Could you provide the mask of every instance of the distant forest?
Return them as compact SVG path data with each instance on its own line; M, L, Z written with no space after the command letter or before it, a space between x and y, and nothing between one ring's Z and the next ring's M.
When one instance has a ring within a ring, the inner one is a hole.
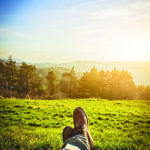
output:
M34 65L30 65L24 62L23 62L18 66L14 60L10 56L7 61L0 60L0 97L17 98L40 99L54 99L77 98L93 98L112 99L110 100L117 99L137 99L150 100L150 86L142 86L144 85L136 86L132 76L129 72L124 70L120 71L115 68L111 71L106 71L102 70L98 71L96 67L92 67L90 71L79 75L78 77L73 66L71 70L63 68L59 68L65 72L60 73L57 68L46 69L50 71L45 71L45 69L37 69Z

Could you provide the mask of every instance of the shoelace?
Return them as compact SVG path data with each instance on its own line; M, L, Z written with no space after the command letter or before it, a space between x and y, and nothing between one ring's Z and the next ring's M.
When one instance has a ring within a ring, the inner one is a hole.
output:
M86 135L86 128L82 126L77 126L79 127L74 128L74 135L76 135L81 134Z

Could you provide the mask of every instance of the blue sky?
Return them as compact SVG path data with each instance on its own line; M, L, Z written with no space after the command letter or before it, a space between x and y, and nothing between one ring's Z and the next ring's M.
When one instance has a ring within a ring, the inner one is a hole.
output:
M29 61L39 61L60 62L78 60L114 61L150 61L150 55L150 0L78 0L74 1L68 0L53 0L55 1L47 0L0 0L0 57L5 58L11 55L16 58L20 58Z

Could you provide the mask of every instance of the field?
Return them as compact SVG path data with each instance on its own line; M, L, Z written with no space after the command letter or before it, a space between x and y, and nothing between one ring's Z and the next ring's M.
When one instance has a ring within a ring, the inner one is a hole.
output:
M138 100L116 100L112 101L99 99L94 99L90 99L76 100L67 99L69 100L32 100L10 99L0 99L0 150L7 149L45 149L60 150L63 143L62 140L62 132L64 127L69 125L73 127L73 110L79 106L83 108L86 112L89 119L89 129L95 143L95 150L104 149L116 149L120 150L131 149L135 150L137 149L146 150L150 149L150 101Z

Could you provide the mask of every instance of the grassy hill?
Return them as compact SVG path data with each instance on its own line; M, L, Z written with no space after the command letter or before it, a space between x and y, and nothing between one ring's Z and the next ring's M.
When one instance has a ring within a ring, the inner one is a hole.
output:
M72 117L74 109L79 106L83 108L86 112L89 119L89 129L95 143L95 149L131 149L148 150L150 146L150 110L150 101L138 100L116 100L112 101L99 99L94 99L86 99L74 100L70 99L66 100L54 100L50 101L46 100L32 100L10 99L0 99L0 149L47 149L60 150L63 143L62 140L62 132L64 127L69 125L73 127L73 119Z

